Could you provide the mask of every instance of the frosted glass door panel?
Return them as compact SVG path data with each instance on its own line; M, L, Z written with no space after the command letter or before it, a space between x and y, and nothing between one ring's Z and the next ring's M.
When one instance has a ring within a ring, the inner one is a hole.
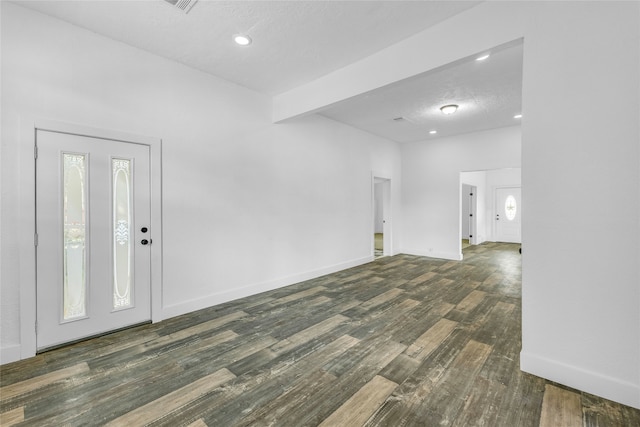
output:
M114 231L113 240L113 309L129 308L132 304L131 291L133 285L131 276L132 256L130 236L131 236L131 177L130 173L131 165L131 160L121 159L112 159L113 193L113 227Z
M63 253L63 320L71 320L84 317L86 313L86 230L87 194L86 154L65 154L63 156L63 224L64 230Z

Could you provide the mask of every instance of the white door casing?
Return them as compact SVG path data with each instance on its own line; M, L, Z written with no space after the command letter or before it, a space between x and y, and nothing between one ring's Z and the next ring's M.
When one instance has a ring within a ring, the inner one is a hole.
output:
M499 242L521 243L521 214L522 210L521 197L521 187L509 187L507 188L496 188L495 197L495 225L496 235L495 240Z
M151 235L150 148L146 145L59 132L37 130L36 137L37 154L36 169L36 224L37 240L36 253L37 349L43 349L150 320L151 316Z

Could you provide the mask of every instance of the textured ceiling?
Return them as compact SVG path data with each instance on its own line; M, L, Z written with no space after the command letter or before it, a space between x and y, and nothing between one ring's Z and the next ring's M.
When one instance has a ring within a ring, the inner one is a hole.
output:
M306 83L368 56L476 5L480 1L324 1L221 1L199 0L187 15L163 0L48 0L44 1L16 0L17 4L50 15L108 37L173 60L263 93L274 95ZM522 43L513 43L492 49L490 58L482 62L467 57L444 67L342 102L323 110L322 115L398 142L415 141L519 124L513 117L521 109ZM239 32L253 37L253 44L243 48L234 44L231 37ZM451 116L442 115L438 107L449 103L460 104L459 112Z
M522 41L492 48L490 57L483 61L475 61L478 55L460 60L441 68L339 103L322 111L323 115L377 135L399 142L421 141L433 138L502 127L517 125L521 122L513 117L521 111L522 66L523 52ZM438 108L448 104L459 104L458 112L445 116ZM434 135L430 134L431 129L438 132ZM401 116L404 120L393 120Z
M310 81L365 57L476 5L479 1L217 1L199 0L187 15L162 0L23 1L16 3L61 19L122 42L179 62L263 93L277 94ZM253 37L253 44L243 48L232 43L232 35L243 32Z

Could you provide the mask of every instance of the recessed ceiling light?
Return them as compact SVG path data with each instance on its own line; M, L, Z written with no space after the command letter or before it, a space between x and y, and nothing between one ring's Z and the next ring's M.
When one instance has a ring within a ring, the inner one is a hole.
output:
M251 44L252 40L249 36L241 34L236 34L233 38L236 44L240 45L241 46L246 46Z
M518 119L522 118L522 114L516 114L515 116L514 114L514 119Z
M477 61L481 61L485 60L490 57L490 54L486 54L482 56L476 58Z
M457 111L458 107L458 105L452 104L448 105L446 105L441 107L440 109L445 115L449 115L454 113Z
M432 130L428 133L432 134L436 134L438 132L436 130Z

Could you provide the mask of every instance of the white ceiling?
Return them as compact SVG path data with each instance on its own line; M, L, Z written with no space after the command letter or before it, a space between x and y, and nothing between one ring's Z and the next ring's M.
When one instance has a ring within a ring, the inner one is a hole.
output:
M411 142L446 136L516 125L521 122L513 116L521 112L521 100L523 43L519 41L491 49L480 54L490 53L490 57L482 61L475 60L479 55L462 59L452 64L339 103L322 111L323 115L377 135L399 142ZM451 115L444 115L439 108L449 104L459 105L457 112ZM429 134L434 129L437 133Z
M199 0L187 15L162 0L47 0L43 1L15 0L17 4L50 15L108 37L173 60L257 91L274 95L299 86L370 55L474 6L481 1L324 1L223 1ZM434 138L427 131L437 129L436 137L516 124L512 115L519 111L521 102L522 45L497 48L486 62L476 63L473 58L464 59L448 66L343 102L322 111L323 115L395 141L413 141ZM436 108L449 102L460 104L459 113L445 118ZM231 37L239 32L253 37L253 43L246 47L236 46ZM396 122L391 119L401 116L408 120Z
M92 0L86 1L48 0L44 1L18 0L16 3L72 23L108 37L179 62L255 90L273 95L303 84L372 54L476 5L479 1L222 1L199 0L187 15L162 0ZM253 44L243 48L234 44L232 36L239 32L252 36Z

